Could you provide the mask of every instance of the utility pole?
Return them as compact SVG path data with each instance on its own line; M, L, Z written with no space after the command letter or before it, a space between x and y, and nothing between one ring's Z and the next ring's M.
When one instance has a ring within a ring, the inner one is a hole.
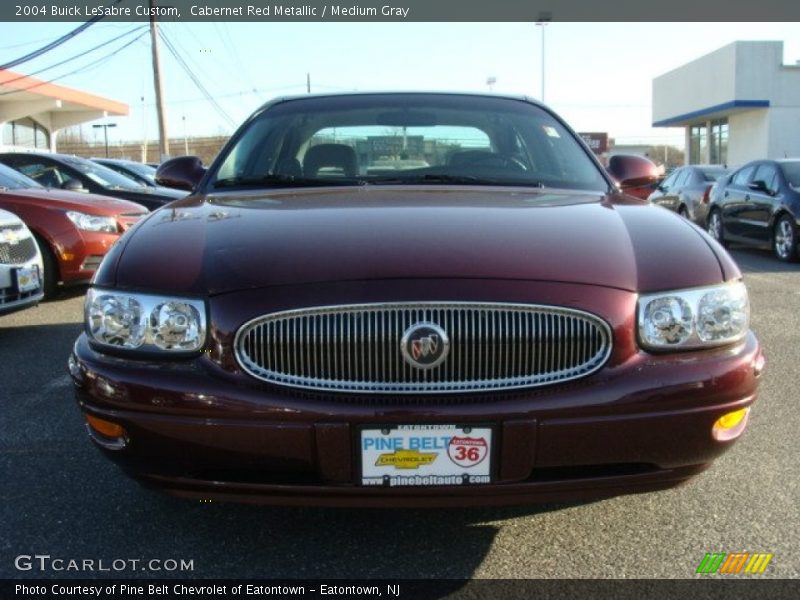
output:
M310 72L307 72L307 93L311 93Z
M158 44L158 33L157 24L155 18L155 0L149 0L150 10L150 29L155 93L156 99L156 109L158 117L160 162L169 158L169 143L167 133L166 115L163 100L163 95L161 82L160 67Z

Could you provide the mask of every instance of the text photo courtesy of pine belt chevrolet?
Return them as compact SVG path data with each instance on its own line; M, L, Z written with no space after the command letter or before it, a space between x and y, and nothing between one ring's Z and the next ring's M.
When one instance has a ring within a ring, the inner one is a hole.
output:
M85 193L45 188L29 178L0 163L0 208L16 214L30 228L41 253L43 286L45 295L49 297L57 292L59 284L69 285L89 282L104 256L126 230L148 212L143 206L128 201Z
M354 93L276 99L262 107L240 127L207 170L195 156L172 159L159 167L157 179L192 194L146 217L106 255L85 300L85 331L77 340L67 362L90 439L111 460L143 484L183 497L260 503L367 506L479 506L602 497L670 488L702 472L744 432L765 363L761 348L749 325L749 300L739 269L723 247L687 220L620 191L656 181L653 163L631 156L617 158L606 171L575 132L544 105L523 97L446 93Z

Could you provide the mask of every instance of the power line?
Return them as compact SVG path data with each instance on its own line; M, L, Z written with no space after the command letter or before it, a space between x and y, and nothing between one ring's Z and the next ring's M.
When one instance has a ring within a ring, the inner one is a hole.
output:
M105 14L94 17L73 30L52 42L35 51L1 65L0 70L9 69L38 57L46 53L78 35L105 17ZM118 4L123 0L112 0L111 6Z
M105 62L136 42L148 32L142 31L139 35L116 50L110 53L72 71L61 75L47 81L41 81L35 84L22 89L14 90L0 93L0 96L4 96L27 91L59 80L78 73L89 70L94 67Z
M233 120L219 104L203 85L166 36L163 30L159 30L159 35L166 47L206 99L225 121L233 128L237 125Z
M139 26L141 27L131 29L126 32L89 49L72 56L57 63L30 73L28 75L24 75L8 80L3 81L4 85L33 76L37 75L41 73L63 65L74 60L82 57L123 38L135 32L140 31L146 28L146 26Z

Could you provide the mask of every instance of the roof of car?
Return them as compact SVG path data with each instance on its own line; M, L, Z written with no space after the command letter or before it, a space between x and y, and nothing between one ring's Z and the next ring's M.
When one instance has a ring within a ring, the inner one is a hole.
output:
M376 90L370 91L326 92L306 94L295 94L275 97L264 104L261 108L265 108L271 105L287 101L315 98L381 95L418 95L465 96L502 99L507 99L527 102L533 104L540 106L544 106L540 101L522 94L511 94L468 91L442 91L406 90Z

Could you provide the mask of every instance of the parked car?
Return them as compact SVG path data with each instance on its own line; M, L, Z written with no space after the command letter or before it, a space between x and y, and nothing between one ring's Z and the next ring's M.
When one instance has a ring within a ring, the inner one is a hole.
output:
M29 178L0 163L0 208L15 214L30 228L41 253L43 281L45 295L50 298L56 293L59 284L70 285L88 282L94 274L102 259L124 231L147 213L147 209L133 202L91 194L45 188Z
M111 169L123 175L132 179L141 185L155 188L159 187L155 181L156 167L146 164L130 160L103 158L92 158L91 160L95 162Z
M783 159L779 160L759 160L748 163L715 184L710 194L711 198L707 228L712 237L721 243L735 242L757 247L770 248L779 260L790 262L798 260L798 251L800 219L800 159Z
M24 223L15 215L0 208L0 315L37 305L43 297L42 273L43 268L41 255L31 233Z
M86 297L85 326L69 358L69 368L90 438L109 458L142 482L180 496L253 502L344 505L486 505L611 495L671 487L702 471L744 432L765 359L749 325L749 301L738 267L722 247L684 219L621 192L577 134L545 106L524 98L471 94L386 93L295 97L269 102L244 123L207 171L196 157L176 158L160 166L156 179L196 192L145 219L105 258ZM609 167L622 188L653 181L652 162L622 156ZM409 161L408 168L372 175L369 167L393 157Z
M729 169L720 165L690 165L676 169L656 187L656 190L647 198L650 202L676 212L685 218L690 220L699 226L705 227L708 213L709 200L711 188L715 181L729 173Z
M60 154L30 153L0 153L0 162L22 173L48 188L63 189L93 193L131 201L154 210L186 194L173 189L145 187L126 177L108 168L81 157Z

